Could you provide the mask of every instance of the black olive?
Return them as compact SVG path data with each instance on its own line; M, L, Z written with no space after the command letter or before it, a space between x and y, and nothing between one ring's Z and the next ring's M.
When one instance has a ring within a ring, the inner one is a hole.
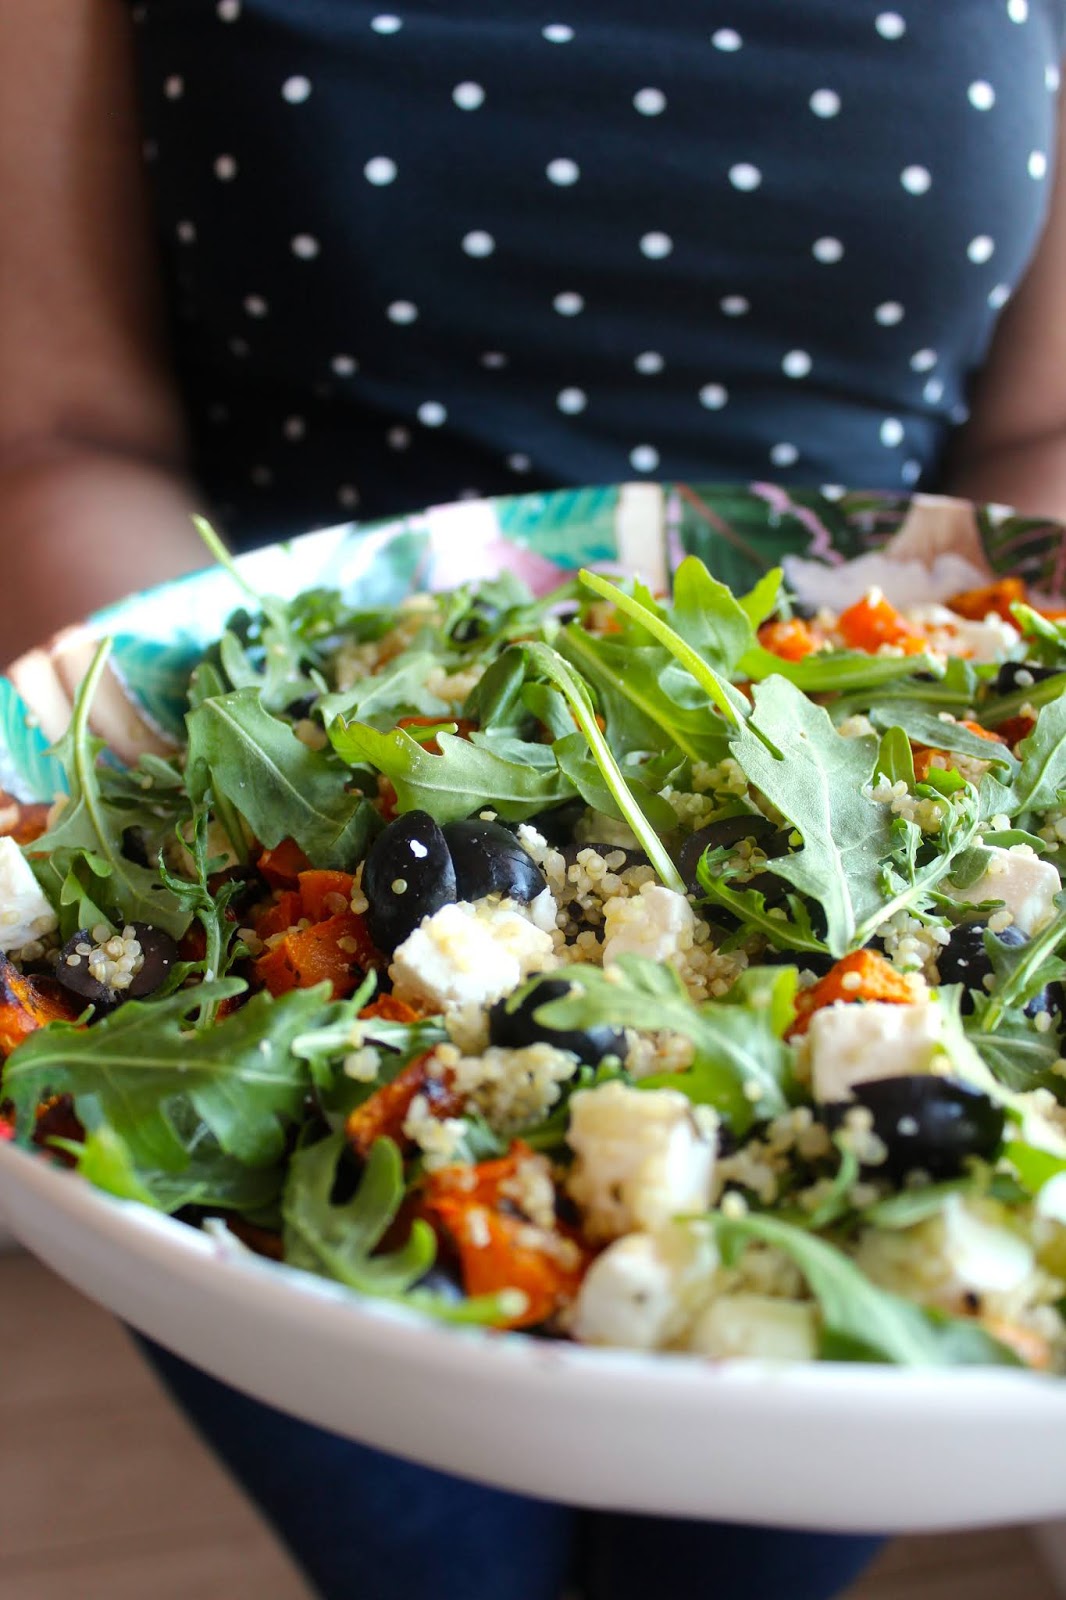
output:
M598 1024L586 1030L565 1030L537 1021L534 1014L540 1007L566 996L574 985L562 977L544 976L531 988L514 1010L508 1010L507 999L498 1001L489 1011L489 1033L491 1044L517 1049L537 1043L547 1043L576 1055L585 1064L596 1065L610 1054L624 1060L627 1050L624 1030L605 1024Z
M571 843L577 826L584 816L587 809L585 802L579 798L529 818L529 823L545 840L551 847L561 849Z
M941 984L962 984L960 1008L965 1015L974 1012L974 1002L971 989L986 995L985 978L993 975L993 966L984 942L985 924L976 921L957 925L952 931L947 944L937 954L937 967ZM1062 1013L1064 1008L1062 986L1052 982L1028 1001L1025 1007L1025 1016L1034 1017L1041 1012ZM1026 936L1015 926L1009 925L993 936L1003 945L1016 948L1028 942Z
M830 952L786 950L769 947L752 965L765 966L795 966L801 971L811 971L819 978L826 975L831 969L837 959Z
M854 1101L835 1103L824 1108L823 1114L830 1127L843 1125L849 1109L856 1104L867 1108L873 1115L873 1132L885 1143L887 1159L870 1170L899 1182L909 1171L922 1170L935 1179L947 1179L961 1174L968 1157L992 1158L1002 1142L1006 1114L986 1094L963 1083L929 1074L883 1078L854 1085Z
M361 885L368 902L367 923L375 945L386 954L391 954L425 918L457 899L456 875L447 843L438 824L424 811L414 810L394 820L378 835L366 857Z
M524 903L532 901L546 886L544 875L528 853L508 829L495 822L473 819L446 824L442 831L452 861L458 898L465 901L477 900L491 894L503 895Z
M1004 695L1032 686L1033 683L1040 682L1059 675L1062 669L1057 669L1026 662L1010 661L1001 665L994 681L995 692ZM1027 674L1026 680L1020 684L1018 680L1020 674Z
M307 694L292 701L285 709L286 715L294 722L302 721L309 718L319 698L318 694Z
M697 877L698 864L705 850L720 848L731 849L745 839L754 838L763 849L776 830L773 823L761 815L752 813L743 814L721 818L711 822L690 835L683 844L678 857L678 866L689 893L700 894L702 889Z
M132 925L141 948L142 964L126 988L114 989L93 977L90 971L89 958L84 952L85 946L94 947L96 942L89 930L79 930L63 945L55 972L56 978L64 987L102 1009L112 1007L128 999L140 998L155 992L162 984L179 953L176 942L163 931L139 922Z
M451 631L451 638L457 643L465 643L472 642L490 633L500 625L503 614L499 607L485 600L479 600L456 622Z

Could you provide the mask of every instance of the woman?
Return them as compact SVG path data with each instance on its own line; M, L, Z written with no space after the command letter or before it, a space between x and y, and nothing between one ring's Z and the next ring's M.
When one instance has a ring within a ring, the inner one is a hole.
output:
M201 563L187 512L207 502L233 540L250 543L357 514L369 518L456 496L645 475L944 489L1066 517L1066 181L1058 155L1058 89L1066 0L899 0L899 12L872 0L736 0L711 8L692 0L576 0L559 17L533 0L452 0L389 12L351 0L43 0L12 4L0 12L0 522L5 547L0 619L6 655L109 598ZM548 1598L575 1573L589 1596L829 1596L871 1553L867 1542L574 1513L444 1479L299 1426L154 1353L161 1372L276 1523L324 1595Z

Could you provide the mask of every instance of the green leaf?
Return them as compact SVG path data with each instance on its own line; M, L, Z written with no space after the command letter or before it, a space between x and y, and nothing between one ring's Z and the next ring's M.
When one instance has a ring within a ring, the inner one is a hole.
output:
M891 700L874 704L867 714L878 730L902 729L910 740L932 749L942 749L950 753L974 758L1015 771L1018 763L1006 747L976 735L957 720L944 720L928 708L905 701Z
M294 838L317 867L350 869L364 854L377 818L371 804L345 789L346 774L325 754L311 750L294 735L289 724L266 711L255 689L243 689L204 700L187 718L189 735L188 770L198 776L201 797L208 785L225 796L249 824L262 845L272 849L288 837Z
M877 775L884 775L892 785L901 780L912 790L915 783L915 771L910 740L902 727L897 725L886 728L880 742L874 770Z
M703 562L694 556L686 556L676 569L673 582L673 603L669 614L678 635L727 674L732 673L742 655L754 644L754 630L747 614L727 586L711 576Z
M586 737L582 732L574 731L556 741L552 747L558 766L587 804L601 813L625 820L621 809L590 752ZM626 775L625 780L628 791L646 819L658 833L672 832L677 826L677 816L672 807L658 793L630 775Z
M747 618L753 631L773 615L781 599L783 570L778 567L770 570L763 575L746 595L737 596L737 603Z
M1055 971L1049 970L1049 960L1066 938L1066 890L1055 896L1056 914L1047 925L1020 946L1008 946L986 930L984 943L992 963L995 979L992 998L983 1012L982 1021L985 1030L993 1032L1007 1013L1023 1005L1039 991L1050 978L1061 976L1061 969L1057 963Z
M440 657L427 650L410 650L403 652L379 671L359 680L349 688L322 697L315 707L327 728L338 715L345 720L356 720L392 728L400 715L440 716L446 722L451 714L448 703L425 688L425 682L432 668L440 664Z
M727 753L725 732L713 701L688 672L679 666L667 650L657 645L635 646L620 642L610 636L598 637L573 624L560 634L559 650L593 685L603 705L611 744L616 753L659 747L664 739L676 745L689 759L704 759L713 765Z
M725 848L706 850L697 865L697 877L707 903L718 906L737 919L745 933L760 933L777 949L804 952L826 952L825 941L816 934L806 904L795 894L787 895L783 906L767 906L764 892L746 887L743 883L732 879L726 869L732 865L732 852Z
M105 743L89 733L88 716L110 649L109 639L100 644L76 697L71 725L53 751L66 770L71 795L50 829L34 843L35 875L53 904L80 905L83 899L107 914L103 919L120 926L131 921L143 921L180 939L190 921L189 915L153 871L127 859L123 853L123 835L130 822L129 810L112 806L104 796L96 763Z
M808 694L830 693L849 696L848 701L834 708L841 719L855 710L865 709L874 691L891 683L895 692L899 684L917 672L939 675L943 670L943 664L936 659L923 656L901 657L880 657L858 652L838 651L816 652L797 661L786 661L757 644L744 654L737 666L737 673L757 682L775 676L783 677Z
M1029 1194L1035 1196L1053 1178L1066 1172L1066 1159L1034 1145L1019 1140L1007 1142L1003 1154L1014 1168L1023 1187Z
M37 1104L50 1094L71 1094L80 1123L91 1133L106 1125L126 1141L136 1166L180 1173L187 1168L192 1147L179 1123L195 1129L206 1123L224 1153L253 1168L270 1165L283 1155L286 1125L298 1121L310 1079L306 1064L292 1056L291 1039L309 1029L328 1002L328 986L293 991L276 1000L263 991L209 1030L197 1031L188 1020L199 1008L242 993L244 981L228 977L160 1000L128 1002L89 1028L56 1022L29 1035L7 1059L2 1078L3 1094L14 1103L20 1136L31 1134Z
M780 1250L798 1266L819 1306L822 1328L822 1356L830 1360L883 1362L915 1367L941 1367L969 1364L1018 1366L1018 1358L974 1323L951 1319L876 1287L843 1252L808 1231L772 1217L758 1214L735 1220L711 1216L720 1240L758 1241Z
M1025 811L1042 811L1056 805L1060 791L1066 787L1066 694L1040 708L1034 728L1020 746L1022 764L1014 783L1009 814L1013 816Z
M396 790L399 813L423 808L439 823L463 819L489 805L506 821L520 821L574 796L573 786L557 767L547 771L500 758L485 747L446 733L438 734L439 756L426 751L404 728L384 733L360 723L335 723L329 729L330 740L341 758L353 765L366 765L388 777Z
M84 1143L54 1138L50 1143L77 1158L77 1171L96 1187L121 1198L137 1201L170 1214L190 1206L252 1214L259 1213L276 1199L281 1189L283 1170L281 1165L264 1168L247 1168L224 1154L210 1137L199 1140L187 1166L179 1173L162 1170L139 1170L134 1164L128 1145L113 1128L105 1124L87 1134Z

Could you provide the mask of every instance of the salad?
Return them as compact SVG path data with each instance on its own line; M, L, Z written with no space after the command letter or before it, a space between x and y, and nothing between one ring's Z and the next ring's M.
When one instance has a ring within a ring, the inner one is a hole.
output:
M101 642L58 750L70 790L49 806L0 800L0 1134L77 1168L89 1181L292 1266L441 1319L643 1351L933 1365L992 1363L1066 1372L1066 928L1066 615L1038 607L1017 579L899 611L875 588L841 611L801 608L777 570L735 596L691 556L676 571L672 597L585 570L540 599L510 576L367 611L324 589L285 602L250 592L189 678L185 746L121 766L88 725L109 647Z

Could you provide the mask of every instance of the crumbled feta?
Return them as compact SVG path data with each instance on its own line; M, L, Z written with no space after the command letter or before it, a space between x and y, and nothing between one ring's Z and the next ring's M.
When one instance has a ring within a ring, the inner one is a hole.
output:
M710 1292L718 1256L710 1230L697 1224L674 1224L655 1233L634 1233L615 1241L592 1262L567 1319L570 1333L581 1343L644 1350L658 1349L680 1338Z
M888 1002L840 1003L816 1011L811 1017L808 1032L810 1068L814 1098L821 1103L850 1099L854 1085L891 1076L907 1076L929 1072L944 1048L944 1013L933 1000L908 1005Z
M986 871L976 882L962 890L947 881L940 886L942 892L957 902L970 903L1001 901L1012 916L1014 925L1025 935L1031 936L1045 926L1055 914L1054 898L1061 886L1058 870L1052 863L1037 856L1030 847L1018 846L1008 848L988 846L992 858Z
M639 1090L613 1080L594 1089L577 1091L570 1101L570 1122L567 1138L576 1158L568 1180L568 1192L581 1211L584 1232L591 1240L608 1240L642 1229L654 1231L680 1213L704 1211L710 1203L715 1157L715 1118L697 1119L689 1100L675 1089Z
M818 1353L818 1319L816 1307L811 1302L796 1302L765 1294L738 1293L716 1296L700 1314L685 1340L685 1348L701 1355L719 1359L739 1357L768 1360L815 1360Z
M547 970L555 965L553 938L519 912L497 905L474 906L464 901L447 905L423 921L396 950L389 971L397 997L409 1002L426 1004L438 1010L448 1006L470 1004L487 1005L510 993L530 972Z
M0 837L0 951L7 952L18 950L56 929L59 919L38 885L37 881L18 844L9 836Z
M609 899L604 906L605 932L603 962L606 967L625 954L634 954L661 964L672 961L693 945L696 921L692 908L684 895L653 883L645 883L637 896Z
M526 906L526 912L531 922L542 931L553 934L557 924L558 906L550 888L546 887Z
M982 621L960 618L953 614L949 629L952 639L951 654L965 654L974 663L994 663L1004 660L1018 643L1021 636L1016 628L995 613L990 613Z

